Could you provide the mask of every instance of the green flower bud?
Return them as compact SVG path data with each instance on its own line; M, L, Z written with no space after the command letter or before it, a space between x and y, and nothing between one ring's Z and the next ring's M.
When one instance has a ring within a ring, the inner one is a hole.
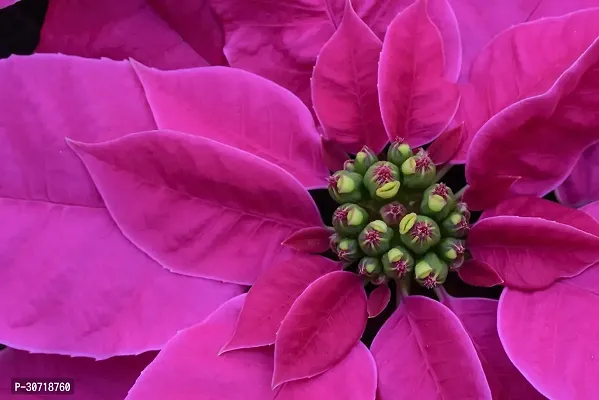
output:
M365 227L368 223L368 212L363 208L355 204L347 203L338 207L333 214L332 224L336 232L345 237L356 237Z
M468 208L466 203L462 202L458 202L456 205L456 211L464 216L469 223L471 216L470 210Z
M338 248L337 248L339 244L343 238L338 234L337 233L333 233L329 238L329 246L332 251L336 254L337 254Z
M427 188L424 192L421 204L421 213L436 219L436 220L440 221L447 217L454 208L455 206L455 198L451 189L443 183L438 183Z
M362 198L362 175L355 173L342 170L334 173L328 180L328 189L329 193L334 200L341 204L344 203L358 203Z
M400 237L403 244L410 250L419 255L426 253L429 249L437 244L441 240L441 235L439 227L435 221L428 217L417 215L414 212L405 216L400 223Z
M413 152L409 145L405 143L403 139L398 137L394 139L391 143L387 153L387 160L395 165L399 167L409 158L413 156Z
M364 146L356 155L356 159L354 160L354 164L356 168L356 172L362 175L364 175L372 165L379 160L372 150L368 146Z
M401 246L395 246L382 256L382 262L384 271L387 276L393 279L398 279L408 274L414 268L414 259L407 249Z
M343 165L343 169L346 171L351 172L355 172L355 165L353 160L346 160Z
M399 226L399 224L403 217L407 214L407 210L405 206L399 202L393 200L393 202L386 204L380 208L379 212L383 221L390 227L394 228Z
M437 254L444 260L448 262L453 262L459 259L464 257L465 251L465 241L451 237L447 237L442 239L437 247Z
M363 229L358 238L360 247L367 256L378 256L387 251L390 247L390 243L393 237L393 232L382 220L376 220L371 222Z
M370 279L372 283L377 284L377 285L385 282L387 278L383 275L383 271L381 262L378 258L372 257L365 257L360 260L358 267L358 273Z
M463 215L457 212L453 212L445 219L441 222L441 227L445 235L457 238L465 238L468 234L470 227L467 218Z
M400 187L400 176L398 168L394 164L384 161L378 161L369 168L364 176L364 184L373 199L384 200L390 199L397 195Z
M422 259L418 261L415 267L415 277L417 282L424 287L431 289L445 282L449 269L447 264L443 261L434 253L427 253Z
M363 255L357 240L345 238L341 240L338 244L336 249L336 253L339 259L346 265L352 264L354 262L360 259Z
M403 183L406 188L417 189L424 189L431 185L435 178L436 174L436 169L435 165L425 151L422 151L414 156L407 159L401 166L401 171L403 174Z

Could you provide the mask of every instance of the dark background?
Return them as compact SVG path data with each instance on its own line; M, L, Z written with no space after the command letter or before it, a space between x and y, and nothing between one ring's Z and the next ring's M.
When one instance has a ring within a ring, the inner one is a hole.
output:
M0 58L5 58L12 54L20 54L24 55L33 53L39 41L40 32L48 4L48 0L22 0L14 5L0 10Z

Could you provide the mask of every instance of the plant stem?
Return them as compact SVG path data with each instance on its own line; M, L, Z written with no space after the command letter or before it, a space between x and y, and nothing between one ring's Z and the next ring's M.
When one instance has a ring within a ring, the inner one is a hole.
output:
M399 306L402 298L408 296L409 294L409 286L410 282L408 280L404 279L396 279L395 281L396 297L396 306Z
M438 298L440 302L442 302L445 296L445 292L443 288L441 287L435 287L434 289L435 293Z
M469 186L470 185L465 185L464 187L460 189L456 194L455 192L455 197L456 201L460 200L465 191Z
M452 164L447 163L438 171L435 178L433 182L433 184L437 183L450 171L453 166Z

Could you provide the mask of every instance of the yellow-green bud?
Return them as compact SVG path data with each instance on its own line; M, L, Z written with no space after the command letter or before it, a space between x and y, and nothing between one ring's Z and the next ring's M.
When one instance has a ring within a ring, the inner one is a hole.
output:
M341 204L344 203L356 203L362 200L362 192L363 188L361 175L356 173L343 170L334 173L328 180L328 189L329 193L334 200Z
M429 216L439 221L441 221L448 216L455 206L455 198L451 189L446 185L442 183L438 183L427 188L424 192L420 207L422 214Z
M381 217L386 224L391 227L398 227L400 222L407 212L407 210L405 206L399 202L393 200L393 202L386 204L380 208L379 213Z
M400 182L398 181L393 181L388 183L387 183L380 187L375 191L377 197L378 197L382 199L390 199L397 195L398 192L400 187Z
M402 138L397 138L392 141L389 147L387 154L387 160L392 163L399 167L409 158L413 156L412 150L408 144L404 142Z
M414 258L406 248L399 246L395 246L382 256L382 262L384 271L387 276L393 279L398 279L408 274L414 268Z
M414 219L412 216L409 224L402 228L402 224L400 222L400 238L402 243L411 251L418 255L423 254L440 241L441 235L439 228L436 222L430 218L425 216L418 216ZM407 215L404 219L408 217Z
M413 227L416 222L418 215L415 213L410 213L405 216L400 222L399 227L399 233L401 234L405 234Z
M368 214L366 210L358 205L350 203L346 203L338 207L333 213L332 224L336 232L345 237L356 237L368 223Z
M435 178L436 173L436 169L435 165L427 154L423 151L409 158L401 165L401 170L403 174L403 183L406 188L415 189L424 189L431 185Z
M371 222L363 229L358 238L359 244L364 253L369 256L377 256L381 255L389 249L391 241L393 237L393 232L383 221L378 220Z
M367 171L364 176L364 185L368 190L372 198L376 200L387 200L397 195L400 187L400 176L398 168L394 164L384 161L379 161L372 165Z
M359 173L364 175L371 166L379 160L376 155L371 149L366 146L364 146L356 155L354 162L355 172Z
M466 217L458 212L455 212L450 214L447 218L442 221L441 226L443 233L447 236L458 238L465 238L468 233L470 228Z
M352 264L353 262L357 261L361 258L362 254L357 240L353 239L345 238L340 241L337 246L336 253L339 259L346 265Z
M418 283L423 286L430 289L444 283L447 277L448 271L448 265L434 253L426 253L422 259L415 265L415 276Z

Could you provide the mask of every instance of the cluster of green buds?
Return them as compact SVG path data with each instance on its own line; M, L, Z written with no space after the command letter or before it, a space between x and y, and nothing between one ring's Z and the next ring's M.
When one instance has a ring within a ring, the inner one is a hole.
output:
M364 147L353 160L346 160L344 169L336 172L329 178L328 190L332 198L341 205L333 213L332 223L335 233L331 236L330 247L343 263L346 269L353 270L375 285L383 284L388 280L413 279L425 288L432 288L444 283L449 271L458 269L463 263L466 250L465 243L469 228L470 212L465 204L457 201L451 189L445 184L436 182L436 166L424 150L415 151L401 139L396 139L389 146L386 157L377 156L370 148Z

